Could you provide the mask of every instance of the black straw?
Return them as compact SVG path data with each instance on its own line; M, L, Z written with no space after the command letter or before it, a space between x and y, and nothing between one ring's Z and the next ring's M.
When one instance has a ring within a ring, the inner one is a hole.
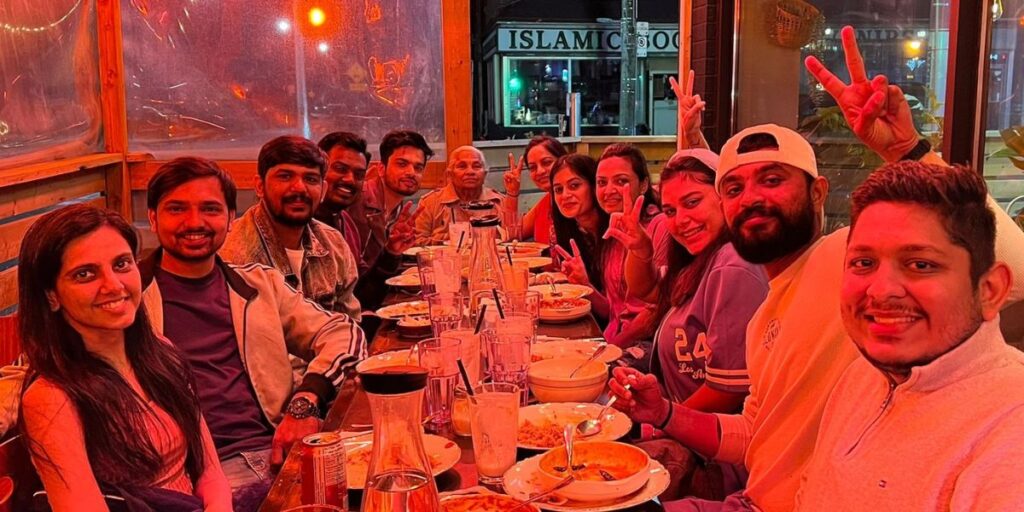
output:
M500 299L496 288L492 288L492 293L495 300L500 319L505 319L505 315L502 308Z
M463 244L465 236L466 231L461 231L460 233L460 237L457 246L457 251L461 251L461 247Z
M484 320L487 307L487 304L482 304L478 312L478 318L475 329L474 334L479 334Z
M457 364L461 375L465 385L467 394L471 397L475 395L466 369L461 359L462 358L457 359Z
M508 260L510 267L510 269L513 264L512 251L511 247L506 245L505 248L508 259Z

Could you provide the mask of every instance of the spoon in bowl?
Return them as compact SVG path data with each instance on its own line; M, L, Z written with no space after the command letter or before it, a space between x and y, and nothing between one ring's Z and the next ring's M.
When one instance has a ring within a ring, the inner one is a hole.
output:
M607 343L600 343L592 355L586 360L578 366L569 374L569 379L573 378L576 373L591 362L597 359L607 348Z
M589 419L579 422L576 426L576 431L580 437L584 438L596 435L602 431L602 422L608 409L614 404L618 397L618 395L612 397L600 411L596 419ZM631 388L631 384L627 384L623 387L627 390Z

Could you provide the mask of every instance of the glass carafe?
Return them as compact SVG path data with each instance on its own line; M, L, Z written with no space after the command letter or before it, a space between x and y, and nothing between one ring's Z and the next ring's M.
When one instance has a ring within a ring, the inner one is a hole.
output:
M504 291L502 272L496 244L497 234L497 228L500 223L498 216L492 215L471 220L473 243L470 264L469 283L469 290L472 301L471 310L475 314L481 298L492 295L494 289Z
M365 512L436 512L440 510L438 493L422 438L422 402L427 379L427 369L410 366L398 366L375 369L360 373L360 381L368 396L373 422L373 444L361 510Z

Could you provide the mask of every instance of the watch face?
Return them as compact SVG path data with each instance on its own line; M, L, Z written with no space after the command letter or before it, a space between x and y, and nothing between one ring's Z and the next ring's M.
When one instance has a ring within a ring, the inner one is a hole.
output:
M316 412L316 407L310 400L303 398L299 398L292 401L289 405L287 412L295 418L300 419L314 415Z

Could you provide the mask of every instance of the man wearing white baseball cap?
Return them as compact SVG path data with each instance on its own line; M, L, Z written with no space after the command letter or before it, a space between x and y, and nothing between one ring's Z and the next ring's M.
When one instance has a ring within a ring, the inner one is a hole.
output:
M625 397L623 408L642 407L660 411L666 433L702 454L723 462L744 463L750 472L746 490L718 503L691 499L666 504L666 511L743 510L792 511L800 478L813 450L825 403L838 378L858 354L843 325L839 303L848 229L822 235L823 208L828 192L828 181L819 175L812 147L794 131L771 124L749 128L733 136L723 148L716 181L736 251L747 261L763 264L771 281L768 297L747 326L747 364L752 386L741 415L705 414L660 400L647 386L634 386L629 392L613 381L612 390ZM943 163L916 131L903 93L880 75L869 81L851 27L845 27L841 33L852 83L846 86L813 57L805 65L837 101L854 133L868 146L888 161L910 159L933 163ZM993 208L997 217L996 255L1016 273L1008 303L1024 299L1024 235L999 208Z

